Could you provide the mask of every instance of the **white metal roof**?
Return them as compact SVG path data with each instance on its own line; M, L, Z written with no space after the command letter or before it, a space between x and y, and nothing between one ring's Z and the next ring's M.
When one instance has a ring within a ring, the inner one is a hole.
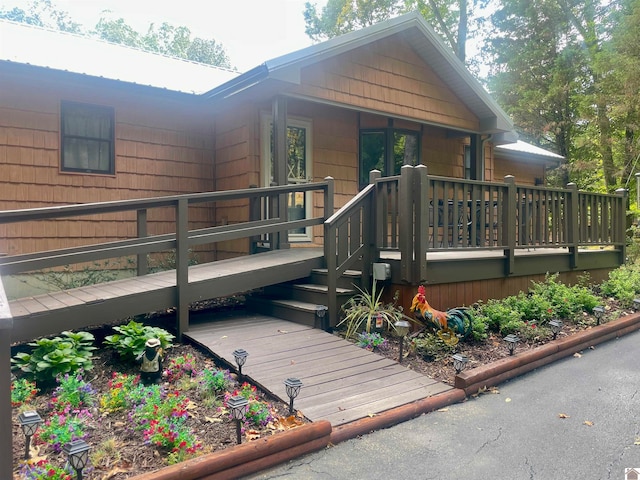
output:
M0 61L7 61L115 80L191 94L201 94L240 75L240 72L235 72L222 68L148 52L88 37L7 21L0 21Z
M565 158L562 156L544 149L520 140L519 140L514 143L497 145L495 150L504 150L513 152L518 153L522 153L546 157L559 161Z

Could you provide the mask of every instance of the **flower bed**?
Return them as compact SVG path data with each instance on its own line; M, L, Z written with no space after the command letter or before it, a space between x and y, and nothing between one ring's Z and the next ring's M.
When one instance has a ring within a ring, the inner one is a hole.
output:
M212 359L190 345L177 345L168 350L164 380L158 385L141 385L137 367L123 361L110 349L101 349L93 357L94 369L80 374L59 375L56 387L46 387L37 393L37 386L21 378L15 382L11 397L16 401L13 409L14 441L13 461L17 479L67 479L72 470L65 470L66 457L62 449L70 440L85 439L90 445L90 467L83 472L85 479L125 479L194 457L236 445L236 429L225 403L230 396L240 394L249 400L249 410L242 425L243 442L253 440L303 424L302 418L286 418L287 406L269 399L252 385L237 383L233 375L215 365ZM31 460L24 462L25 438L19 427L18 414L26 410L36 410L45 421L32 440Z

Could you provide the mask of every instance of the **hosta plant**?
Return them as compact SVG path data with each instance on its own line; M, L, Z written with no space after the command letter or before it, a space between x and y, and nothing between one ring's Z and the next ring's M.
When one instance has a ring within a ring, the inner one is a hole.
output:
M30 378L43 383L52 383L58 375L73 374L79 371L87 371L93 368L92 358L95 347L93 346L94 336L88 332L75 332L64 331L60 336L51 338L43 338L28 344L32 349L30 353L19 352L12 358L13 368L19 368Z
M175 337L167 331L161 328L142 324L132 320L127 325L112 327L117 333L110 335L105 338L104 344L116 350L122 359L126 361L133 361L144 352L146 341L152 338L157 338L160 342L160 346L164 350L172 346L172 342Z

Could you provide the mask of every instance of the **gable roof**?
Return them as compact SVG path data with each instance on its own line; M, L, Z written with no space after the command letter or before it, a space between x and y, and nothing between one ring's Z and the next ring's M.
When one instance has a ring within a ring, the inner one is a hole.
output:
M227 98L268 79L272 79L295 83L300 83L300 73L302 68L396 34L401 36L438 75L442 80L457 96L480 120L481 133L492 133L509 132L513 130L512 121L462 63L418 12L412 12L374 25L333 38L321 43L275 58L212 90L205 95L210 98Z
M153 53L84 36L8 21L0 20L0 61L29 65L95 77L98 77L189 94L202 94L240 74L227 69Z
M295 84L300 82L300 75L303 68L379 40L398 35L438 74L441 79L479 120L481 133L489 134L513 131L511 120L423 18L418 12L412 12L267 61L243 74L221 68L149 52L92 38L24 24L0 20L0 61L22 65L28 65L66 72L200 96L215 100L231 97L268 80L277 80Z

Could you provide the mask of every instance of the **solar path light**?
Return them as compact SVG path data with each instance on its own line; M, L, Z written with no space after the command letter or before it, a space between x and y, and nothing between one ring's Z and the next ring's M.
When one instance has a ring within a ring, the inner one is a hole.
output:
M286 390L286 393L290 400L289 407L289 413L291 416L294 412L294 400L298 395L303 384L298 378L287 378L284 382Z
M43 422L43 420L37 412L33 410L21 412L18 418L21 428L25 436L25 452L24 459L30 459L30 444L32 436L35 434L38 428Z
M69 463L76 472L77 480L82 480L83 477L82 472L87 465L89 460L89 453L90 447L83 439L78 439L66 444L63 448L63 450L67 455Z
M242 440L241 427L241 423L245 418L246 414L248 410L248 401L244 396L239 395L231 397L228 401L226 405L230 408L232 416L236 422L236 428L237 444L241 444Z
M457 353L452 356L453 364L455 370L457 374L461 373L466 367L468 363L468 359L469 360L467 356L459 353Z
M398 362L402 363L403 356L403 352L404 338L408 334L410 329L410 325L408 321L404 320L399 320L394 323L396 333L399 337L399 353Z
M553 339L556 339L558 334L561 330L563 327L563 323L561 320L557 319L553 319L549 321L549 326L551 330L553 335Z
M513 355L516 347L517 345L520 341L519 337L513 334L506 335L503 339L506 344L509 351L509 355Z
M604 307L600 306L597 306L593 308L593 312L596 318L596 321L597 325L600 325L602 318L603 317L605 312Z
M237 349L232 352L234 359L238 367L238 374L240 378L242 375L242 366L245 364L248 354L244 349Z

